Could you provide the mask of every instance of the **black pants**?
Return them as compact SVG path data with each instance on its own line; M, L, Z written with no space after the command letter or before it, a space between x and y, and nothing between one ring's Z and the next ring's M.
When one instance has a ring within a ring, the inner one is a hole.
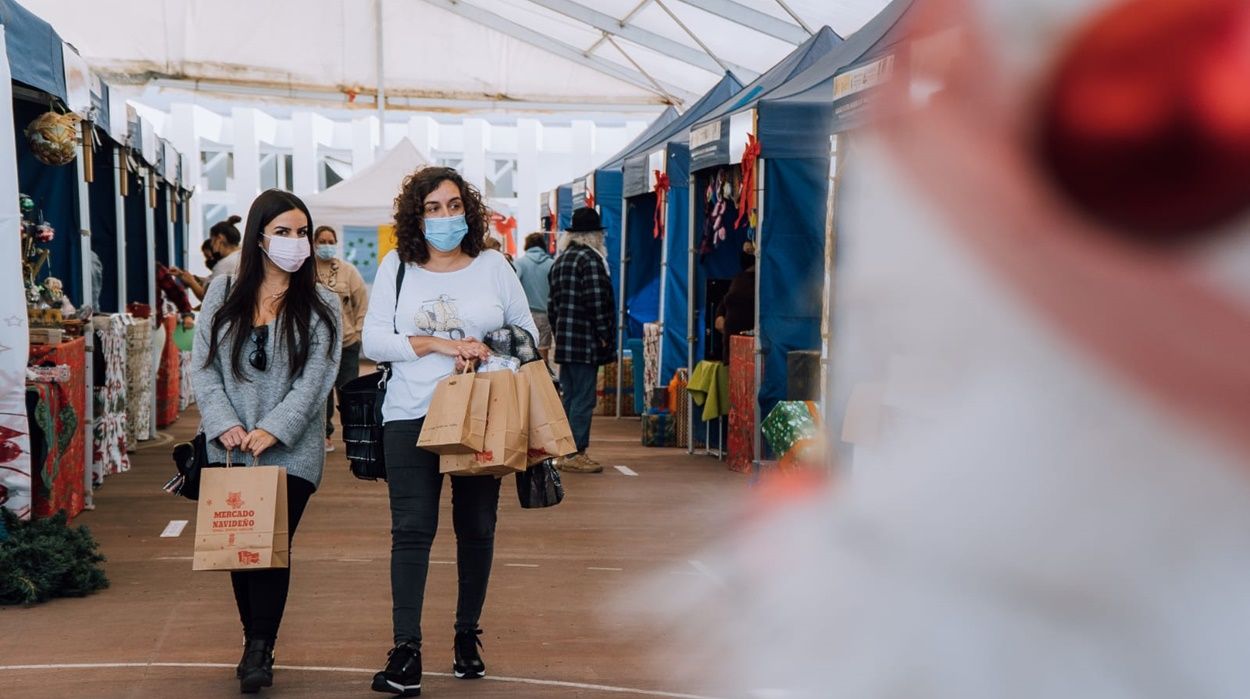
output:
M279 569L272 569L231 573L234 594L244 630L245 637L275 639L282 619L288 594L290 579L290 567ZM293 541L294 534L307 504L315 489L312 482L287 474L288 520L289 541Z
M340 365L333 388L328 395L327 404L325 432L327 439L333 435L334 429L332 420L334 415L337 390L350 381L358 377L361 349L361 343L357 342L351 345L342 348Z
M437 529L442 482L438 455L416 447L423 419L387 422L384 432L384 446L392 519L391 581L393 602L394 642L420 642L422 610L431 548ZM458 632L477 629L484 603L492 564L500 481L492 476L451 476L453 520L457 543L458 593L455 628Z

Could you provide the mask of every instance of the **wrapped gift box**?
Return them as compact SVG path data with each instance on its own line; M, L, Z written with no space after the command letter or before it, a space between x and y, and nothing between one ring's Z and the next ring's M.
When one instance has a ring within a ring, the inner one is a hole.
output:
M677 442L676 425L676 417L670 413L649 413L641 416L642 424L642 445L646 447L661 447L670 448L679 446Z
M617 364L613 362L600 368L598 384L596 414L602 416L616 416L617 376ZM634 387L633 360L632 356L626 356L623 361L624 370L623 375L624 386L622 388L622 415L632 417L638 414L634 404Z
M763 422L762 431L773 453L780 455L779 466L784 469L804 465L817 465L823 462L823 437L819 410L813 401L784 401L778 403Z
M753 437L755 430L755 371L754 336L731 336L730 341L729 396L730 408L726 466L731 470L744 473L751 473L754 458Z

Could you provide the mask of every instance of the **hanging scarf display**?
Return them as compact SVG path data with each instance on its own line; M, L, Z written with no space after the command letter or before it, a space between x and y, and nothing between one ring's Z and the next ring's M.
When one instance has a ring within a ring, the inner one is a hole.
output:
M755 189L757 160L761 152L759 143L754 134L747 134L748 142L744 150L741 166L742 176L742 186L739 194L738 209L738 216L735 222L735 227L741 226L744 217L748 217L751 227L755 228Z
M94 388L94 406L92 481L93 487L99 487L107 475L124 472L130 469L127 444L127 327L121 315L97 316L93 321L96 335L104 362L104 384Z
M700 255L707 255L727 239L730 233L738 227L732 223L737 219L738 208L735 201L733 177L735 173L726 168L721 168L712 178L705 192L703 234L700 247Z
M666 173L655 170L655 182L654 191L657 196L653 230L653 237L659 239L664 237L665 227L666 196L670 186L669 178Z
M147 318L134 318L129 320L127 327L127 421L126 436L128 447L132 449L141 441L146 441L153 436L151 427L153 394L154 388L153 366L152 327Z

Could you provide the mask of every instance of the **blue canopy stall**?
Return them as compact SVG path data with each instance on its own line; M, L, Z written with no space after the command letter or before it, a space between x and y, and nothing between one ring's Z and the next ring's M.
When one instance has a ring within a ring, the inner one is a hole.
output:
M757 218L757 293L756 350L763 358L757 365L757 416L768 414L778 401L788 398L787 357L791 351L820 349L825 293L825 255L826 215L830 165L829 138L834 132L835 77L873 52L902 38L901 20L914 0L894 0L880 14L792 80L756 104L756 131L759 141ZM757 462L761 456L761 439L755 438ZM761 303L766 299L785 299L786 303Z
M718 294L709 294L709 285L715 286L722 294L731 279L744 270L740 258L751 231L748 218L738 216L735 180L740 172L731 166L741 162L746 133L754 129L752 107L759 101L811 66L843 42L830 27L824 27L730 99L711 111L690 129L691 165L687 184L691 205L689 229L691 233L685 266L670 264L665 292L665 329L664 348L666 364L684 359L690 370L702 359L727 360L727 348L721 347L710 321ZM685 354L675 351L683 326L686 333L683 343L690 348ZM695 431L696 413L691 410L691 432ZM680 298L670 290L683 289L684 298ZM674 179L674 186L683 186Z
M556 195L557 207L556 211L557 219L557 230L560 231L566 230L571 223L573 207L572 198L572 187L569 185L561 185L556 190Z
M731 73L727 72L722 79L679 117L624 156L622 193L624 201L621 247L623 287L620 300L619 354L626 337L642 337L643 324L660 320L661 290L664 284L664 262L670 247L684 251L688 238L687 221L688 193L685 188L670 189L664 194L665 208L658 212L657 173L669 181L674 177L684 178L689 166L688 130L698 120L741 90L743 84ZM683 360L671 367L672 371L686 364ZM661 369L661 380L670 374Z

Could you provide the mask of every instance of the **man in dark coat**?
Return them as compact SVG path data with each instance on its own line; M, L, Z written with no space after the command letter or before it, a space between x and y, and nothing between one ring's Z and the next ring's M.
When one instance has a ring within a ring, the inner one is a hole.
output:
M596 403L596 386L599 367L614 361L616 341L615 303L604 249L604 231L598 214L594 209L582 207L574 211L571 224L566 232L562 252L549 272L550 296L548 312L554 338L556 363L560 365L560 378L563 402L579 453L560 461L560 470L583 473L599 473L603 467L587 455L593 411Z

